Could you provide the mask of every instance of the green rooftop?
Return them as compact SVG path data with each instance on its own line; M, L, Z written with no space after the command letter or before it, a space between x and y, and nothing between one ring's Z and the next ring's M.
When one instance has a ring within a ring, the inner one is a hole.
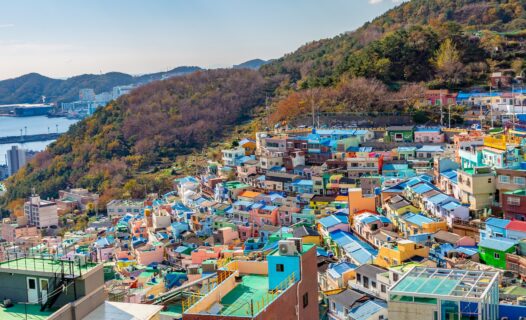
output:
M517 189L519 190L511 191L504 192L504 194L515 195L521 196L525 196L526 194L526 190L524 189Z
M54 311L40 311L40 305L36 304L26 304L28 305L21 304L17 304L12 307L6 308L0 307L0 319L5 320L36 320L47 319L50 315L54 313Z
M160 312L161 314L162 315L170 317L177 318L181 317L183 313L182 306L180 305L168 305L166 309L166 310Z
M250 315L251 299L255 305L258 301L262 301L267 294L269 289L268 284L268 277L260 275L246 275L242 277L242 283L239 284L226 295L222 298L220 303L224 306L219 313L221 316L238 316L240 317ZM255 313L258 307L254 307Z
M68 275L79 276L89 271L98 265L95 263L86 263L81 266L76 262L41 258L28 258L22 258L6 261L0 263L0 269L8 269L21 270L35 272L39 272L58 273L63 272Z

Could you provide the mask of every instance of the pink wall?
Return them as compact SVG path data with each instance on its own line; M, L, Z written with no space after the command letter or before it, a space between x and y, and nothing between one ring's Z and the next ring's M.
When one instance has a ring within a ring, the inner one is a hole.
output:
M266 211L263 211L259 209L254 209L250 211L250 218L251 222L258 224L260 226L267 224L268 226L269 222L272 225L276 226L278 223L278 208L276 207L275 209L270 212Z
M137 262L142 265L148 265L154 262L162 262L164 259L164 250L162 246L157 246L150 249L152 250L143 251L139 249L138 248L135 252L137 257Z
M459 246L474 246L476 245L476 241L472 238L467 236L464 236L457 241L455 245L458 247Z
M444 134L436 132L414 132L415 142L425 142L425 138L427 137L427 142L438 143L443 143L445 140Z
M210 259L217 259L220 257L220 253L222 249L220 246L218 251L216 248L209 247L211 248L200 248L194 251L192 251L191 256L192 264L202 264L203 261Z

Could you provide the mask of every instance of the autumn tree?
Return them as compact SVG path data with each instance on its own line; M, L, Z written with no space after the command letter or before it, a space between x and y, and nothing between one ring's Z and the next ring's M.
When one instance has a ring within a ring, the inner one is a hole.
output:
M446 83L451 84L458 84L461 78L460 74L463 68L463 63L462 65L460 54L455 45L449 38L442 43L436 53L434 58L432 62L436 69L441 80Z

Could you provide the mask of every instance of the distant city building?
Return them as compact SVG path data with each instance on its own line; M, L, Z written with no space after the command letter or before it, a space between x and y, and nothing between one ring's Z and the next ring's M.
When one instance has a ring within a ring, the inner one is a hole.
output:
M6 158L7 163L8 167L8 171L9 175L13 175L14 173L18 172L20 168L24 166L27 162L28 161L27 156L27 151L24 149L19 149L18 146L12 146L12 148L11 149L7 151Z
M96 97L95 91L93 89L89 88L84 88L86 89L80 89L79 92L79 100L82 101L94 101Z
M42 200L39 195L32 195L29 200L25 202L24 207L24 213L28 220L28 224L34 226L38 228L45 228L53 226L58 226L58 220L57 205L55 202L51 201Z
M112 95L113 99L116 99L123 95L127 94L136 87L132 85L126 85L124 86L117 86L113 88Z

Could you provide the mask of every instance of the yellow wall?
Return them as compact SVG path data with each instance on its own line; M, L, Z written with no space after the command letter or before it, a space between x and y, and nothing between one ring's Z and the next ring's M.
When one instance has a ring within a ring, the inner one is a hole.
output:
M305 244L315 244L319 246L321 245L321 236L306 236L302 237L302 242Z
M375 260L375 264L387 268L397 265L401 264L405 261L415 256L421 256L427 258L429 253L429 248L425 247L419 248L415 248L416 243L407 240L397 243L397 248L381 247L378 254Z

